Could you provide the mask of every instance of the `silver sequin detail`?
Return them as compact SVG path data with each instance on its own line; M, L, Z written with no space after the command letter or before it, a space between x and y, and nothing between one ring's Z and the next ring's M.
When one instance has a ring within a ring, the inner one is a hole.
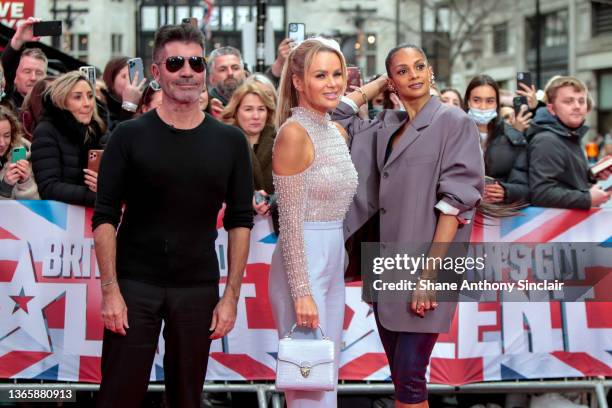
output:
M272 175L278 202L280 230L279 243L283 259L283 265L288 277L291 294L294 299L311 294L308 277L303 222L326 222L343 220L353 199L358 183L357 172L353 164L344 138L338 129L331 121L328 115L322 115L304 108L299 107L291 109L291 115L285 123L297 122L306 130L314 146L315 158L311 166L301 173L289 176Z

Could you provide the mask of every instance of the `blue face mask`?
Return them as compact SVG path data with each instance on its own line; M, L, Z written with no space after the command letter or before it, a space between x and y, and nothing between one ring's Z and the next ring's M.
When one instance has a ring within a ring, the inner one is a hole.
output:
M497 117L497 113L496 109L481 110L474 108L470 108L468 112L468 116L474 120L478 125L486 125L490 122Z

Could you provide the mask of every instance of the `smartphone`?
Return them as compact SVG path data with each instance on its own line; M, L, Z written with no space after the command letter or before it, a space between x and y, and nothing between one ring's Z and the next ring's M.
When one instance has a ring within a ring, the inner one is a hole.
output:
M530 72L517 72L516 78L517 82L517 90L524 90L519 85L519 83L523 83L525 85L530 89L533 84Z
M134 79L136 72L138 73L138 81L140 82L144 77L145 79L144 72L143 63L142 59L137 57L138 58L132 58L127 61L128 68L129 78L130 83L132 83Z
M288 38L292 39L296 45L298 45L305 40L305 23L288 23Z
M96 82L96 68L93 66L83 66L79 68L79 71L85 76L92 86L95 92Z
M56 20L54 21L44 21L38 22L33 24L33 34L35 37L50 36L60 36L62 33L62 20Z
M12 163L16 163L20 160L26 160L26 148L22 146L18 147L16 147L12 149L11 160Z
M194 17L189 17L187 18L183 18L182 21L183 24L189 24L196 28L198 28L198 19Z
M515 96L513 99L513 106L515 114L516 115L518 115L520 111L522 105L528 105L527 97L523 96Z
M87 168L92 171L99 172L100 163L102 158L103 152L103 150L89 150L88 155L88 161Z
M361 74L359 67L349 66L347 69L347 92L352 92L356 88L360 87L362 85Z

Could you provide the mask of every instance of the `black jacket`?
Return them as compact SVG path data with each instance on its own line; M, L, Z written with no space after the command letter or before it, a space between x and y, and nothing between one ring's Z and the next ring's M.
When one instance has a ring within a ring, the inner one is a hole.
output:
M485 167L485 174L498 180L505 190L505 196L504 203L529 202L528 170L526 152L527 142L523 134L502 120L497 125L495 129L495 136L490 142L484 155Z
M24 98L17 90L14 85L17 70L21 58L22 50L16 50L11 47L9 42L4 50L1 60L5 78L5 87L6 97L12 104L15 112L19 112L21 108Z
M116 99L111 93L104 89L102 91L106 103L104 104L97 100L98 111L101 118L106 122L109 134L116 126L118 124L126 120L134 118L135 114L127 111L122 108L122 102Z
M533 205L545 207L588 209L592 206L589 190L591 186L588 163L580 142L581 138L587 133L588 127L584 125L577 129L571 129L562 124L556 117L550 114L546 108L539 108L536 113L535 117L527 133L528 145L529 180L531 195L531 201Z
M34 130L32 149L32 162L35 179L38 186L41 199L61 201L66 203L93 207L95 202L96 194L85 185L83 169L87 168L87 158L89 149L100 149L101 131L95 122L89 140L85 142L86 126L78 122L70 112L55 107L47 97L44 102L45 113L41 121Z

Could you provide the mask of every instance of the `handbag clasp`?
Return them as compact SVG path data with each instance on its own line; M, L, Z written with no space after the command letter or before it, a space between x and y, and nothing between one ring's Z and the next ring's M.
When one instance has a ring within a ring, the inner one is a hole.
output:
M302 362L300 366L300 372L303 377L306 378L308 377L311 371L312 366L311 365L309 362Z

